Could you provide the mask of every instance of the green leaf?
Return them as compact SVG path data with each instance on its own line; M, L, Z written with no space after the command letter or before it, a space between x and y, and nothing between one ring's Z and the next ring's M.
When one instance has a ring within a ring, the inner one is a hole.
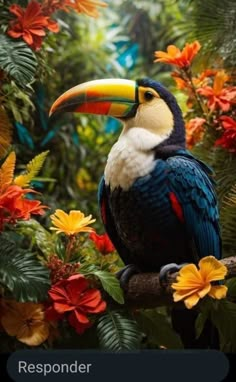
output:
M85 264L81 264L80 272L84 274L85 275L93 275L97 277L100 281L104 289L114 300L120 304L124 304L124 298L123 291L118 280L115 275L109 272L100 270L96 267L90 264L89 265Z
M101 348L107 350L113 351L132 350L140 348L141 334L135 321L123 315L119 312L115 311L109 311L104 314L98 319L97 330L98 337Z
M31 82L34 78L36 71L37 63L36 58L34 54L24 41L14 40L10 38L5 35L0 35L0 68L16 81L19 85L24 86Z
M167 315L161 313L156 309L150 309L152 310L147 310L139 312L136 316L137 322L140 328L147 336L150 343L157 346L164 346L169 349L179 349L183 347L180 338L172 328L170 323L169 323Z
M33 254L18 248L15 243L7 240L0 236L0 246L1 250L0 257L0 284L11 292L13 296L16 300L21 302L32 301L32 302L41 301L47 298L47 291L50 286L49 273L48 269L45 268Z
M94 271L94 275L98 277L104 289L114 300L120 304L124 304L124 298L123 291L120 286L120 284L118 280L115 275L109 272L103 271Z
M39 222L33 219L30 219L26 221L20 221L18 222L16 227L16 231L22 234L30 237L30 239L34 241L37 246L42 252L46 257L55 253L55 245L53 240L52 239L52 234L47 231Z

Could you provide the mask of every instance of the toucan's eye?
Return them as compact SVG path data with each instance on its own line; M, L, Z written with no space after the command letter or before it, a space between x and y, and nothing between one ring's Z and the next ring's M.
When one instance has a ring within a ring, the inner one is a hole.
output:
M150 91L147 91L144 93L144 97L146 101L150 101L154 98L154 94Z

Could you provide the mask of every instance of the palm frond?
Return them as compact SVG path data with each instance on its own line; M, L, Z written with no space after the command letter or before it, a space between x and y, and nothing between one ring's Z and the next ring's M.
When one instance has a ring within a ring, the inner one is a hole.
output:
M8 292L18 301L23 302L30 301L34 302L41 301L47 298L47 291L50 287L49 272L39 261L33 253L19 249L15 242L7 240L1 234L0 239L0 246L1 250L0 257L0 285Z
M236 52L236 39L234 38L236 27L236 9L234 0L210 0L206 1L198 0L192 0L185 9L186 11L181 20L170 29L177 28L179 31L179 38L184 36L186 41L189 40L197 39L204 44L202 51L202 57L205 61L215 65L222 65L221 58L224 60L224 66L231 70L235 66ZM183 4L182 0L176 0L180 5Z

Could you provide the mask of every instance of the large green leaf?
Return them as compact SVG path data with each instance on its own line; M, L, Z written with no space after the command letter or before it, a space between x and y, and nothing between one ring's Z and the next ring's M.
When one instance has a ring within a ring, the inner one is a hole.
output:
M124 300L123 291L120 286L120 284L118 280L115 275L106 271L96 271L95 270L94 275L98 277L104 289L114 300L120 304L124 304Z
M19 85L24 86L31 82L34 78L36 70L37 64L36 58L34 54L30 48L26 45L24 41L14 40L10 38L5 35L0 35L0 68L16 81Z
M141 334L135 321L123 315L119 312L115 311L108 311L98 319L97 330L100 346L103 349L113 351L132 350L140 348Z
M124 298L123 291L118 280L115 275L109 272L99 270L96 266L89 264L90 265L84 264L82 264L80 268L80 273L82 273L85 275L93 275L97 277L100 281L104 289L114 300L120 304L124 304Z
M46 299L47 295L47 291L50 287L49 272L39 261L34 254L19 249L15 243L7 240L0 236L0 246L1 250L0 257L0 284L11 292L12 296L17 300L21 302L32 301L36 302Z
M148 341L151 345L159 346L163 346L170 349L179 349L183 347L183 346L179 337L176 333L172 328L169 322L166 314L161 313L156 309L152 309L150 310L145 310L140 312L136 315L136 319L139 326L142 331L147 335Z

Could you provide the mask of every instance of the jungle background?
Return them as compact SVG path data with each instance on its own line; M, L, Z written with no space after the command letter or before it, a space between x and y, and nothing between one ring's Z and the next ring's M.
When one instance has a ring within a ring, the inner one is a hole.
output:
M54 23L44 25L45 35L32 46L22 36L14 37L9 31L16 14L8 10L15 3L25 10L31 1L0 0L0 151L2 168L10 153L14 151L16 155L15 175L30 174L28 182L22 183L22 189L29 186L41 194L35 194L48 208L41 217L9 221L1 227L0 287L4 317L4 300L11 305L13 300L20 304L44 303L51 284L50 275L45 270L56 265L52 255L57 256L58 262L63 262L68 238L59 237L50 232L50 216L57 208L65 211L80 210L86 215L92 214L96 220L94 227L99 235L104 233L97 203L97 190L110 148L120 133L120 124L112 119L85 115L67 114L49 121L48 113L53 102L62 93L71 87L89 80L113 77L133 79L150 77L164 84L177 98L187 121L195 117L203 117L203 113L196 104L189 102L189 94L174 81L171 64L154 63L154 51L165 51L168 45L175 45L182 49L187 42L199 41L202 46L191 69L197 74L207 69L224 70L231 88L235 86L236 31L236 15L235 2L228 0L196 0L120 1L106 1L107 7L97 7L98 17L93 12L89 14L78 8L63 8L64 1L38 1ZM50 325L45 341L25 342L17 331L7 328L3 319L0 333L1 351L10 351L24 347L98 347L115 350L141 347L152 348L182 348L179 337L171 329L168 312L165 307L138 312L121 307L114 310L111 306L106 313L98 317L98 323L79 335L66 321ZM225 112L231 119L230 144L215 145L216 140L222 138L223 128L214 127L214 111L210 114L204 131L200 131L189 147L196 156L212 166L216 174L217 190L220 206L224 257L236 255L235 231L236 223L236 137L235 102ZM105 289L118 304L122 302L122 293L112 277L121 264L116 253L102 255L83 233L80 237L80 250L69 264L82 263L82 273L91 277L91 285ZM221 334L221 346L223 350L236 351L236 331L232 322L236 317L236 308L233 302L236 295L235 278L228 282L230 302L228 306L220 307L217 325ZM36 173L30 173L30 167L25 167L34 157L39 159ZM227 332L221 328L229 310Z

